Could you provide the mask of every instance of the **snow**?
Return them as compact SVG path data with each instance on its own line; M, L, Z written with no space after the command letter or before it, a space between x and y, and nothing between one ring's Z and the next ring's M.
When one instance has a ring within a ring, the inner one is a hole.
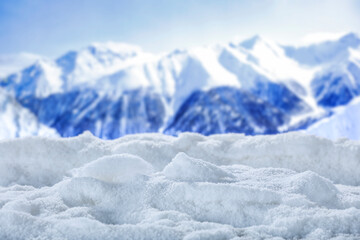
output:
M46 97L54 93L58 93L62 92L63 82L61 79L61 71L54 65L52 61L40 60L38 60L35 64L36 67L33 72L30 73L30 75L35 74L40 74L40 78L37 79L35 90L35 96L40 97Z
M87 47L76 52L76 57L69 70L65 75L69 84L68 88L70 89L85 85L86 86L94 86L99 87L103 83L105 78L122 71L125 68L129 68L140 65L146 61L152 61L154 57L152 54L143 52L140 47L133 45L123 43L108 42L104 43L94 43ZM58 59L58 62L62 61L67 62L70 55L65 55ZM127 88L122 87L120 91L137 88L132 85ZM123 85L131 84L129 81L123 81ZM108 86L107 90L112 90L113 86ZM140 74L142 72L134 74ZM102 86L101 90L104 90ZM135 77L133 81L137 78Z
M304 67L295 60L288 57L283 47L270 40L260 36L256 36L248 40L241 42L240 45L246 49L248 53L246 53L257 61L253 69L259 68L262 69L263 74L274 82L282 82L284 83L311 107L316 115L319 111L316 102L311 93L312 91L310 85L315 73L320 69L317 67ZM305 94L293 87L292 83L296 83L301 88L305 90ZM297 119L292 120L297 122ZM262 71L256 70L260 72Z
M234 176L223 170L215 165L199 159L192 158L180 151L175 157L164 169L163 172L166 178L177 181L187 181L191 182L196 181L203 182L201 181L208 182L218 182L225 181L229 178L231 180Z
M153 172L152 166L148 163L142 159L133 155L129 154L120 154L118 155L106 156L99 159L95 161L91 162L80 168L73 171L73 175L77 177L89 177L100 180L106 182L115 183L119 183L133 180L142 175L147 175Z
M331 139L343 138L347 138L356 140L360 140L360 125L359 127L360 119L360 98L356 98L356 99L346 106L335 108L333 115L328 118L323 119L311 126L306 130L308 133Z
M177 137L155 134L128 135L113 141L99 139L88 133L76 137L64 139L36 137L0 141L0 239L224 239L356 239L360 237L360 159L360 142L342 139L333 141L300 133L289 133L280 135L251 137L238 134L213 135L208 137L192 133L184 133Z
M309 84L306 82L310 81L314 73L314 69L304 68L301 66L294 60L286 56L284 49L280 46L274 42L261 36L257 36L241 43L240 43L251 55L257 59L257 64L275 81L283 80L296 79L300 83L305 84ZM250 40L253 42L250 46L248 45Z

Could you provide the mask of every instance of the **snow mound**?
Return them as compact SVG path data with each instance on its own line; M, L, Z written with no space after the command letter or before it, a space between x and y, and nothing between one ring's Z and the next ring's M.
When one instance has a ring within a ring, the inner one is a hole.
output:
M77 137L65 139L56 139L35 137L14 140L0 141L0 239L356 239L360 237L360 142L345 140L333 141L300 133L291 133L279 135L249 137L237 134L215 135L208 137L187 132L177 137L155 134L129 135L113 141L101 140L87 133Z
M233 175L228 173L215 165L202 160L189 157L185 153L181 152L173 159L171 163L166 166L163 172L165 176L169 179L181 181L186 181L193 182L191 181L202 182L202 181L209 182L221 182L233 178Z
M106 156L89 163L82 167L74 171L74 177L89 177L93 178L107 182L112 182L119 183L131 180L142 175L147 175L153 172L152 166L139 157L128 154L120 154L116 155Z
M327 179L323 178L317 174L311 171L305 171L307 172L300 173L291 177L289 181L290 186L295 190L293 191L301 194L311 201L318 204L331 207L335 207L338 201L337 196L339 192L332 182Z

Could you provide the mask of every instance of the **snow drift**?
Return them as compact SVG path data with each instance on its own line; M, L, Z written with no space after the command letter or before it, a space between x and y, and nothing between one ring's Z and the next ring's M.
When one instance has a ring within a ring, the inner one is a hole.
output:
M176 137L159 134L130 135L114 140L101 140L88 133L69 139L53 139L37 137L0 141L0 239L262 239L266 238L289 239L354 239L360 237L360 142L348 140L333 141L297 132L271 136L247 136L235 134L204 136L192 133L184 133Z

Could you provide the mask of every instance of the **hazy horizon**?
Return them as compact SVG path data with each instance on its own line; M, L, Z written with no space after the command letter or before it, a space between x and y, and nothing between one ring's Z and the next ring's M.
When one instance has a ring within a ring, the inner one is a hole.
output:
M320 32L347 32L351 31L359 33L360 25L360 2L355 0L337 1L333 0L323 1L319 0L311 1L307 4L300 0L290 1L284 0L244 1L200 1L115 1L111 0L103 1L53 1L49 2L42 0L31 1L27 0L0 2L0 55L25 52L38 54L50 57L57 57L69 50L82 48L93 42L104 42L108 41L123 42L138 45L146 51L155 53L171 51L176 48L188 48L194 46L225 42L237 39L244 39L259 34L279 42L297 42L308 34Z

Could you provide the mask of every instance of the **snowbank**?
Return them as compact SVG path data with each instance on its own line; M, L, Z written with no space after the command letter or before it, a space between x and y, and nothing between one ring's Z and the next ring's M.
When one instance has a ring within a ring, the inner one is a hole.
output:
M266 238L289 239L352 239L360 237L360 142L345 140L332 141L300 133L291 133L279 135L249 137L237 134L215 135L207 137L191 133L185 133L177 137L155 134L130 135L113 141L100 140L88 133L78 137L65 139L53 139L34 137L0 142L0 239L262 239Z

